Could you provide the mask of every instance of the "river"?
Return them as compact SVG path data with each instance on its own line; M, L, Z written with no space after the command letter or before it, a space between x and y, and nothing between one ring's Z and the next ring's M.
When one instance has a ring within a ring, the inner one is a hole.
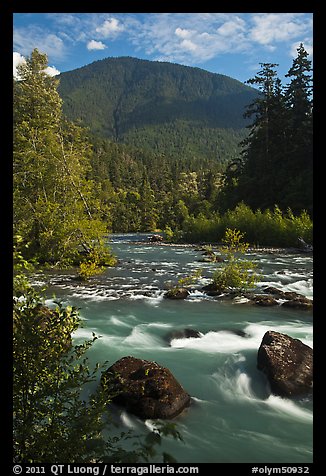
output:
M119 259L117 267L107 269L103 275L94 278L88 283L78 283L71 280L71 273L40 273L35 279L35 284L48 286L48 304L53 303L53 293L64 302L79 307L83 325L74 335L75 343L91 337L92 332L101 336L89 351L90 364L107 361L109 366L119 358L130 355L144 359L153 360L170 370L192 398L192 405L174 420L184 440L179 442L170 437L164 439L161 449L173 455L179 463L312 463L312 437L313 417L311 397L286 399L271 394L265 377L256 367L257 351L264 333L269 329L285 333L313 347L312 312L285 308L281 306L263 307L248 304L240 300L235 302L207 296L199 290L203 285L209 283L215 264L199 262L202 254L192 246L161 246L147 243L145 235L113 235L110 246ZM295 291L313 299L313 259L311 254L253 252L248 253L249 258L257 263L261 276L257 291L267 284L285 291ZM203 269L201 281L185 301L163 299L166 283L188 275L199 268ZM155 421L143 421L119 408L118 415L122 430L132 429L144 434L155 425ZM170 343L167 338L168 332L185 328L195 329L203 333L201 338L175 339ZM238 331L245 331L246 337L241 336Z

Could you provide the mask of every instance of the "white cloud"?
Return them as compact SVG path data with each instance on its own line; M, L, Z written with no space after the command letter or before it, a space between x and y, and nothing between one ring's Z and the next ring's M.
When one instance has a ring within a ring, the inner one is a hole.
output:
M311 22L309 21L300 14L284 13L265 13L263 14L255 14L252 19L253 21L253 27L250 34L252 40L263 45L269 45L274 42L283 42L292 40L305 33L309 27L311 29Z
M52 77L60 74L60 72L56 67L52 66L48 66L44 71L50 76Z
M92 40L87 43L87 49L90 50L102 50L106 48L106 45L100 41Z
M253 56L253 51L258 52L261 46L269 55L281 47L289 50L294 42L311 35L312 29L312 15L301 13L153 13L149 14L117 14L113 17L102 18L97 18L94 34L105 37L116 35L123 32L124 38L132 43L136 50L149 55L154 59L162 61L170 61L191 64L199 64L223 54L244 53Z
M202 63L221 54L237 52L246 50L250 44L246 38L246 22L237 15L232 14L200 13L161 13L148 15L145 19L125 18L124 24L130 39L137 50L143 50L149 55L153 55L155 60L178 62L188 64L195 64Z
M61 60L66 54L66 49L65 44L61 38L58 35L44 31L40 26L31 25L27 27L15 28L13 38L14 48L19 51L24 55L29 55L36 47L41 53L45 53L53 59L56 60Z
M217 30L218 34L224 36L230 37L234 35L238 35L240 33L244 32L246 27L246 24L244 20L236 16L234 20L227 21L220 26Z
M260 61L276 59L278 54L287 53L295 56L297 44L303 41L306 48L312 49L312 14L295 13L93 13L69 14L52 13L46 14L49 21L45 30L43 25L31 24L26 27L18 27L14 29L14 49L27 57L36 46L42 52L47 53L52 64L63 60L72 48L81 44L90 51L100 51L107 48L106 43L118 37L131 46L136 56L162 61L168 61L190 65L200 65L209 60L229 54L244 53L254 65Z
M47 14L47 16L50 20L55 21L57 24L70 27L74 27L79 20L79 19L75 17L77 16L70 13L51 13Z
M188 51L193 52L191 53L196 53L198 50L198 45L197 45L192 41L188 39L184 39L180 44L181 47Z
M18 65L26 63L26 60L24 56L23 56L18 52L13 52L13 76L17 79L19 79L19 76L17 72L17 67Z
M180 28L178 28L180 27L176 28L175 33L178 37L183 38L188 38L193 32L189 30Z
M120 23L118 19L114 18L110 18L106 20L105 19L104 23L96 28L96 32L105 38L118 36L117 35L124 30L124 28Z

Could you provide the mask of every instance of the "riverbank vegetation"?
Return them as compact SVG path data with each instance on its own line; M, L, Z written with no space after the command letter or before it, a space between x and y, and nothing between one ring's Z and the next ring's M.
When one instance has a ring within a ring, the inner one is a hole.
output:
M18 68L19 80L14 81L14 97L13 192L14 233L22 237L29 246L24 250L26 258L35 258L38 262L61 266L79 263L96 248L97 254L102 252L107 255L108 251L103 242L102 237L107 228L100 214L101 207L95 189L94 182L89 178L91 147L84 130L67 120L62 114L62 101L57 91L58 81L46 74L47 58L35 49L28 60Z
M244 234L237 230L227 228L224 236L222 240L223 245L219 250L225 258L223 265L216 270L213 275L213 285L216 290L220 292L223 292L236 289L237 290L246 290L254 287L254 285L258 280L258 275L255 270L256 268L256 264L249 260L244 258L244 254L248 251L249 244L243 241Z
M188 217L184 222L182 231L176 232L176 237L181 241L193 243L205 242L212 243L221 242L227 228L231 228L239 230L244 233L247 241L252 245L257 247L262 246L299 247L298 237L302 237L305 242L311 243L313 239L313 225L312 220L306 211L302 211L299 215L295 216L290 209L283 213L277 205L273 210L267 209L263 211L259 209L255 212L246 204L241 203L232 210L230 210L224 214L215 213L209 218L204 215L200 215L196 217Z

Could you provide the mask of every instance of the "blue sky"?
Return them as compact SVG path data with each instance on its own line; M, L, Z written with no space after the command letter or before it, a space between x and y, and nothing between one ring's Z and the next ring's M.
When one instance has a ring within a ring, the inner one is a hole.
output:
M254 76L259 69L259 63L268 62L279 64L278 70L280 78L284 81L284 76L291 66L298 46L302 41L312 60L313 40L313 13L37 13L15 13L14 18L14 67L36 48L48 54L49 64L49 74L68 71L107 57L128 56L151 60L165 61L198 67L216 73L228 75L243 82Z

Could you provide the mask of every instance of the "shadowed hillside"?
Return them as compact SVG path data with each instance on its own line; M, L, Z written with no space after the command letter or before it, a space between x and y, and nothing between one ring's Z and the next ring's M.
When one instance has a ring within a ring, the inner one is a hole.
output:
M64 101L64 112L71 119L87 126L96 135L170 154L206 156L224 161L235 153L238 143L245 135L244 128L246 124L243 114L245 108L257 94L256 90L230 77L176 64L148 61L127 57L121 58L108 58L60 75L59 91Z

